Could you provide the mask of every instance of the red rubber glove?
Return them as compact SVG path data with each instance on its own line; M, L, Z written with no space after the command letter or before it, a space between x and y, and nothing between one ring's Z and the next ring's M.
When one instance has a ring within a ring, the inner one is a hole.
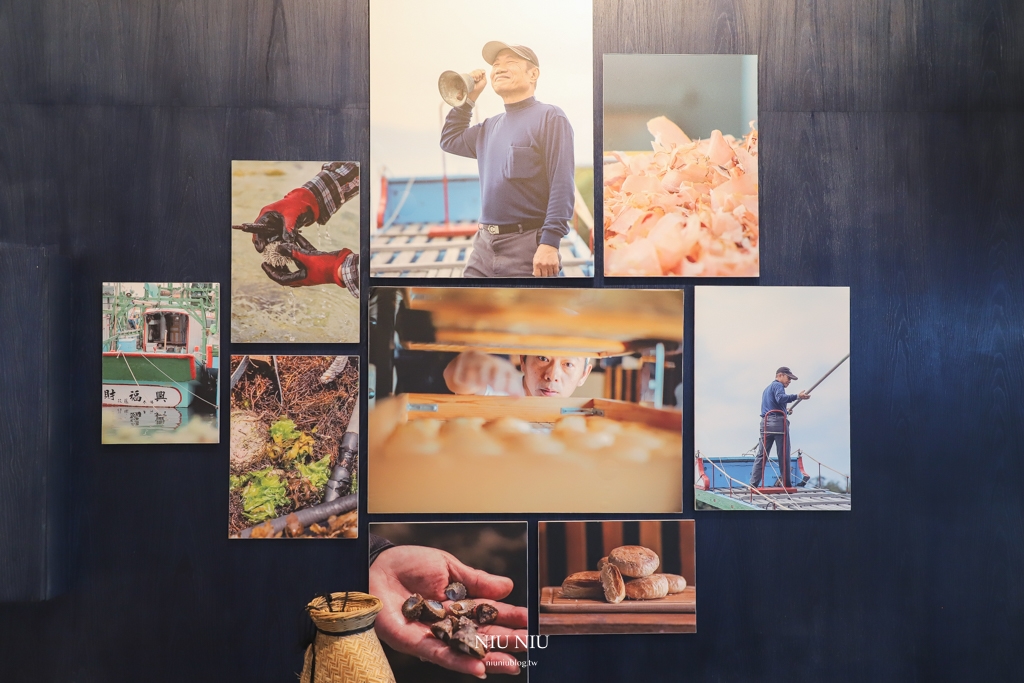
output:
M252 240L257 252L262 253L268 244L277 240L291 241L297 229L316 222L319 216L319 207L316 199L310 190L300 187L286 194L284 198L262 208L256 221L232 227L252 234Z
M358 255L348 249L343 249L337 252L323 252L307 250L282 244L276 246L279 254L291 258L299 268L295 273L279 268L275 268L266 263L262 264L263 269L272 280L279 284L293 287L312 286L333 283L347 288L358 300L359 292L359 272Z

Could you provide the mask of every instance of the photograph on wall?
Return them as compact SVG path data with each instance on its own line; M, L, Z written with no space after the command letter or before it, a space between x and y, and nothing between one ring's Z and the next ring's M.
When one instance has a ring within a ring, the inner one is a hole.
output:
M850 290L846 287L696 287L694 332L695 504L697 510L851 510L850 399Z
M235 343L359 343L359 326L360 182L358 162L244 161L232 161L231 341Z
M539 635L589 634L696 633L695 542L693 520L603 520L599 521L538 521Z
M102 284L102 443L219 443L220 283L129 283L107 282Z
M526 522L459 522L455 523L370 523L369 528L369 592L383 602L374 624L397 683L468 683L491 674L525 674L527 649L536 646L536 636L528 636L527 594L528 532Z
M358 356L322 356L232 355L230 365L230 426L229 531L230 538L356 538L358 533L359 363Z
M757 55L689 55L605 54L604 59L604 172L604 275L615 276L752 277L759 276L759 240L757 114Z
M368 425L369 510L374 513L481 512L680 512L682 508L682 388L683 292L679 290L376 287L371 289L369 358L374 385ZM425 481L472 482L454 495L437 495Z
M371 204L376 211L371 230L370 277L593 277L594 209L593 74L592 0L522 0L513 7L491 0L439 0L425 4L399 0L370 0L370 116Z

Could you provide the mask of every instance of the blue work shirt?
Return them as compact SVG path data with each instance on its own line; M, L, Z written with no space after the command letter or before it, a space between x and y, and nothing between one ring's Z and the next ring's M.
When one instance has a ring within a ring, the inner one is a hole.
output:
M774 380L764 391L762 395L761 408L760 414L762 418L771 410L781 410L785 413L788 403L795 401L800 397L798 395L785 393L785 388L780 381Z
M449 111L441 134L441 147L445 152L478 160L481 193L481 224L512 225L526 221L542 221L540 242L558 248L562 237L568 233L575 204L573 131L562 109L530 98L505 106L505 111L471 127L472 107L468 103Z

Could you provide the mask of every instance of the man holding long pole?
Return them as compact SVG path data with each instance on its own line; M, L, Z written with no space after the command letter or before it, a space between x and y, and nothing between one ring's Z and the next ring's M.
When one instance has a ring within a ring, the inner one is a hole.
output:
M793 380L799 379L786 366L778 368L774 381L762 392L759 430L760 436L751 477L750 485L755 488L760 488L766 463L773 444L777 444L776 451L780 466L780 478L783 487L790 488L790 453L789 420L787 416L787 405L795 401L811 399L808 391L802 391L797 394L786 394L785 390Z

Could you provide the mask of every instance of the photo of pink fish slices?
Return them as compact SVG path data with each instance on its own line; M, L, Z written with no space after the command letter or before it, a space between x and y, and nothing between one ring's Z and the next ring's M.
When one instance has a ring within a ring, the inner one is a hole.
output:
M740 140L714 129L708 139L693 141L673 122L663 116L651 119L646 126L653 137L653 152L607 152L604 167L604 248L605 276L757 277L759 272L757 132L752 121L750 132Z

